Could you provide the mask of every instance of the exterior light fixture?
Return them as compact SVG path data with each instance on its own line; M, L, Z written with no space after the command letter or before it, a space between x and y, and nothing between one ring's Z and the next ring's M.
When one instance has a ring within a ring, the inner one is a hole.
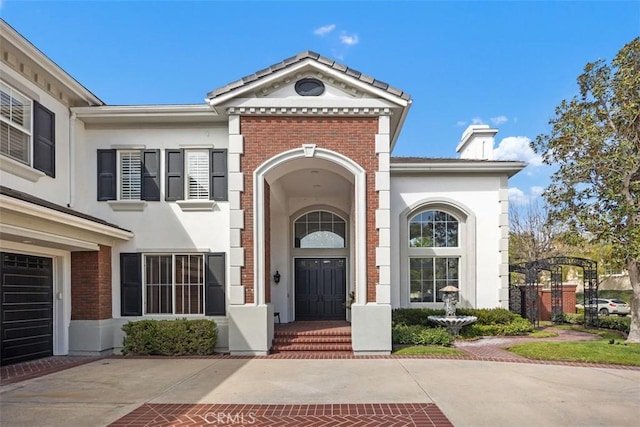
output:
M274 281L277 285L280 281L280 279L281 277L278 271L276 271L276 272L273 276Z

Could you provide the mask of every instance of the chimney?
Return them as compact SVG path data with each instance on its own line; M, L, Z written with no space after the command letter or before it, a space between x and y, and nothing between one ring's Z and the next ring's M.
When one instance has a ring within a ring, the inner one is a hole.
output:
M462 159L476 159L493 160L494 135L498 132L499 129L491 128L487 125L470 125L464 132L461 140L456 149Z

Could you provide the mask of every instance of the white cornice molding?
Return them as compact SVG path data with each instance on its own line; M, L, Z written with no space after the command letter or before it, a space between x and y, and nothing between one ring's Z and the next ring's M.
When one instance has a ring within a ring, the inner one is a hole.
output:
M98 243L77 239L66 236L61 236L44 231L31 229L7 224L0 224L0 235L4 238L20 242L26 242L24 240L45 242L49 245L53 244L54 247L61 247L70 250L83 250L96 251L100 249Z
M51 74L51 76L71 91L77 96L90 104L101 105L105 103L97 97L54 62L32 44L3 20L0 20L0 33L5 40L16 48L39 67Z
M325 116L330 115L359 116L390 116L394 114L391 108L377 108L345 107L229 107L226 114L253 115L319 115Z
M6 210L15 212L19 214L35 216L39 218L44 218L50 221L60 224L92 232L109 237L127 241L135 237L133 232L121 229L108 225L95 222L84 218L78 217L62 212L4 195L0 195L0 206L2 206L2 210Z
M187 104L183 105L138 105L116 106L75 107L70 110L77 114L78 119L96 117L102 117L109 116L113 117L124 116L128 117L133 116L146 116L150 115L159 116L181 116L190 115L211 117L213 113L210 107L205 104Z
M454 161L450 162L433 162L411 163L391 163L390 170L392 174L437 174L446 173L469 174L473 173L496 174L506 174L510 177L514 175L526 167L526 163L520 162L475 162Z

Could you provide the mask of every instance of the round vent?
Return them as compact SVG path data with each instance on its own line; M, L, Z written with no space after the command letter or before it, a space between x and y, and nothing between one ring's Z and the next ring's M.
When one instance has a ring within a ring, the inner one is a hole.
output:
M295 85L295 90L299 95L304 96L318 96L322 94L325 89L324 84L320 80L312 78L306 78L298 81Z

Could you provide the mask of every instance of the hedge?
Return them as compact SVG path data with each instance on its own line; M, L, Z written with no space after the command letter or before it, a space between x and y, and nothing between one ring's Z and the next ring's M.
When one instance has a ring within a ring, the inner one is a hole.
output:
M392 342L395 344L422 345L432 345L451 346L455 339L443 328L429 328L419 325L395 325L392 329Z
M121 327L125 334L122 353L136 355L162 355L169 356L192 355L209 355L214 353L214 348L217 338L217 326L214 321L205 319L197 319L191 320L181 319L173 320L145 320L129 322Z
M505 308L482 309L459 308L455 311L459 315L477 316L477 325L508 325L520 316L511 312ZM444 309L414 308L396 308L392 314L392 321L394 325L421 325L431 327L436 326L428 320L428 317L434 315L445 315Z

